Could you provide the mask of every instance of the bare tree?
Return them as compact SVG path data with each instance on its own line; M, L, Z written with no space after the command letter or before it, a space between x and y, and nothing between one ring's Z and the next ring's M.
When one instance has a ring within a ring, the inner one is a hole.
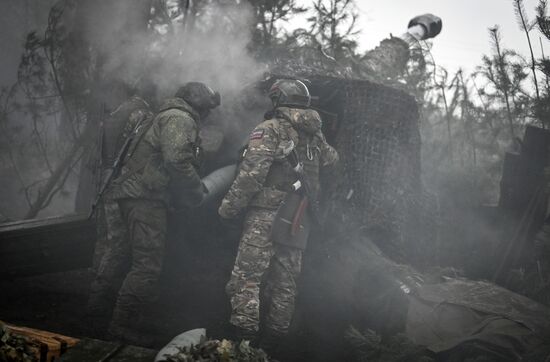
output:
M540 95L537 76L536 71L537 67L537 63L534 56L533 49L530 36L530 33L537 24L536 20L531 22L527 17L525 8L523 0L513 0L514 8L518 22L519 26L525 33L529 48L530 52L531 62L531 68L536 95L537 102L540 100Z
M491 56L484 55L482 59L482 65L478 67L475 73L476 76L482 76L487 82L486 89L484 95L494 101L500 101L505 107L505 115L508 125L510 140L516 139L516 133L515 129L518 117L523 116L530 97L523 88L527 75L524 70L525 66L525 62L518 53L512 50L503 48L499 27L496 26L489 29L490 40L492 44L493 52ZM490 93L490 89L494 89L494 93Z
M316 0L313 4L313 15L307 19L310 24L309 33L325 53L337 60L350 57L353 53L357 45L354 38L359 32L356 27L356 23L358 16L355 4L353 0Z
M261 47L264 49L268 49L274 45L274 40L281 39L283 35L279 24L288 22L295 16L306 12L307 8L298 4L297 0L265 0L253 1L249 1L254 10L256 19L253 25L253 45Z
M58 196L67 194L66 180L80 174L81 183L89 184L94 175L86 160L93 158L95 137L101 120L103 105L107 102L115 104L123 100L113 97L113 84L118 78L112 74L120 74L137 61L128 58L137 53L130 47L136 47L136 37L141 38L148 28L151 1L89 1L59 0L50 8L45 33L32 32L27 36L24 51L19 66L16 83L10 88L2 91L0 98L2 102L0 123L8 141L3 144L2 153L11 165L10 172L15 173L28 206L24 218L34 218ZM82 197L89 198L93 189L88 188L88 194ZM84 202L82 208L88 207Z

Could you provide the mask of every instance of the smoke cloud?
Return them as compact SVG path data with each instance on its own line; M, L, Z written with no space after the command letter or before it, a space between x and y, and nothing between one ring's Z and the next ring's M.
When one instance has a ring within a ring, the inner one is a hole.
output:
M109 2L93 6L85 14L88 41L98 49L104 60L102 67L106 85L118 81L139 88L153 84L157 90L157 102L173 95L179 86L190 81L204 82L222 95L222 105L211 113L208 122L223 127L225 139L235 143L235 149L254 125L260 121L262 113L269 104L267 98L258 93L255 86L267 69L266 65L258 62L248 50L251 41L254 16L253 10L248 2L222 1L209 1L181 13L176 1L167 1L164 8L150 7L150 1L135 1L121 0L113 7ZM104 101L111 106L115 106L125 99L108 99Z

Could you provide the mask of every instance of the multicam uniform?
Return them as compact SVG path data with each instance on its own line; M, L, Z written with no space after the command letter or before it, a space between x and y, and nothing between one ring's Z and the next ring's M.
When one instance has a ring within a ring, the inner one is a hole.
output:
M159 110L158 115L143 122L137 128L119 177L113 181L109 197L118 202L120 216L129 235L119 244L112 248L101 263L100 270L103 279L113 279L121 270L126 259L130 259L130 270L126 275L119 291L111 326L124 325L136 320L143 306L154 299L156 286L161 270L163 261L166 235L167 206L170 199L176 207L194 205L200 203L203 194L201 182L196 170L197 164L198 147L200 143L198 127L199 115L187 102L180 98L167 99Z
M296 175L286 157L294 144L298 155L303 164L309 181L313 200L319 189L319 168L333 164L338 159L337 152L327 143L321 130L321 120L316 110L279 107L274 113L274 117L258 125L251 134L246 154L240 167L239 173L230 190L222 202L218 213L224 218L231 219L246 211L243 233L231 278L226 288L232 307L230 323L245 330L258 331L260 320L260 293L261 281L268 269L266 291L269 302L266 319L266 327L281 334L287 333L292 317L296 292L296 280L301 270L303 249L273 243L270 234L278 208L296 180Z

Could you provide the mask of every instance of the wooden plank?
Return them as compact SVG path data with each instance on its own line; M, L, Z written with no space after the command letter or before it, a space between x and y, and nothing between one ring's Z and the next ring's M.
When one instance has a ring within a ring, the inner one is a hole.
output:
M34 352L37 359L41 362L50 362L55 361L69 349L78 343L78 339L50 332L35 329L26 327L22 327L11 325L6 325L7 329L13 334L25 337L29 342L29 344Z

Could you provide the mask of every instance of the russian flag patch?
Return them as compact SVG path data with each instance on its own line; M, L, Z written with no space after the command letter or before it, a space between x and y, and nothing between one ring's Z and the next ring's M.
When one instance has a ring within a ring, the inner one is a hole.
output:
M264 134L264 130L254 130L250 135L250 140L255 140L262 139Z

